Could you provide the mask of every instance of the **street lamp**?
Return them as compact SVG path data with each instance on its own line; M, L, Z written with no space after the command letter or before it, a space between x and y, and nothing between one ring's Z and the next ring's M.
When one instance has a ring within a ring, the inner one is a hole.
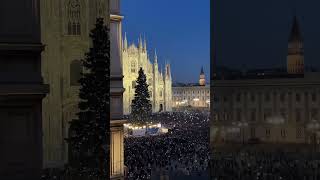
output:
M316 147L317 141L316 143L317 139L317 134L316 134L320 127L320 125L318 121L317 120L313 120L307 124L307 129L312 132L313 138L314 152L316 151Z
M244 121L242 122L240 122L236 125L241 129L242 133L242 144L244 144L244 140L245 130L244 132L246 126L247 128L248 124L248 123Z

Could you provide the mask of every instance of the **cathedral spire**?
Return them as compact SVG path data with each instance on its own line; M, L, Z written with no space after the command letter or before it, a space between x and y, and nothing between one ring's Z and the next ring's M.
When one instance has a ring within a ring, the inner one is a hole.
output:
M138 45L139 49L142 49L143 47L142 42L143 44L142 39L142 37L140 33L139 42L139 47Z
M158 62L157 52L155 48L154 60L154 64L157 64Z
M170 65L167 61L166 64L165 74L167 78L171 78L171 74Z
M143 47L145 51L147 50L147 46L146 37L144 34L144 47Z
M125 32L124 45L124 49L127 50L128 46L128 44L126 32Z
M169 78L172 79L171 72L171 64L169 62L168 66Z

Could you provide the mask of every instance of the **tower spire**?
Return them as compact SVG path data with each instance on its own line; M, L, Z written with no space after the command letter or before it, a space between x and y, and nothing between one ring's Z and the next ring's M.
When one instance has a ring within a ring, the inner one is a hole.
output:
M289 37L289 42L299 41L301 42L303 41L302 34L300 30L300 27L298 21L296 5L296 2L294 1L292 12L293 17L292 24L291 33Z
M293 11L293 19L292 23L291 30L288 40L288 46L287 65L287 72L290 74L303 74L304 72L304 55L303 42L303 38L301 30L298 21L296 10L296 6L294 6Z
M199 85L201 86L205 86L205 82L206 84L205 79L205 75L203 70L203 66L202 65L201 69L199 81Z

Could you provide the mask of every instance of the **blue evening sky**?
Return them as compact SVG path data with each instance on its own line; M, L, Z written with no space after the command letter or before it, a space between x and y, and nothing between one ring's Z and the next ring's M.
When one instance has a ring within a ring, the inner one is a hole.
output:
M133 42L137 43L138 38L140 34L145 35L147 40L147 46L152 62L153 60L154 49L157 50L159 64L160 63L164 64L165 60L171 63L173 82L198 82L201 66L204 66L207 79L209 82L210 64L210 0L122 0L122 7L121 11L124 16L123 25L123 35L125 31L130 45ZM164 65L161 66L164 70Z

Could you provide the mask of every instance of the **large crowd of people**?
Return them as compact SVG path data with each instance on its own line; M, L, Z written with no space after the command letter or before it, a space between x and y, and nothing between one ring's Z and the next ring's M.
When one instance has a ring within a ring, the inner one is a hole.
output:
M252 180L254 179L267 180L316 180L320 179L320 162L319 157L307 155L302 153L292 152L263 152L241 151L243 152L223 153L215 153L212 155L213 157L209 164L212 173L211 175L211 179L216 180Z
M168 174L181 173L187 175L191 175L207 173L207 169L209 161L209 113L201 112L166 112L164 113L158 113L151 116L150 121L160 123L169 129L168 133L156 136L132 137L125 138L125 165L127 166L128 172L127 177L134 180L145 179L150 179L153 174L161 175L162 174Z

